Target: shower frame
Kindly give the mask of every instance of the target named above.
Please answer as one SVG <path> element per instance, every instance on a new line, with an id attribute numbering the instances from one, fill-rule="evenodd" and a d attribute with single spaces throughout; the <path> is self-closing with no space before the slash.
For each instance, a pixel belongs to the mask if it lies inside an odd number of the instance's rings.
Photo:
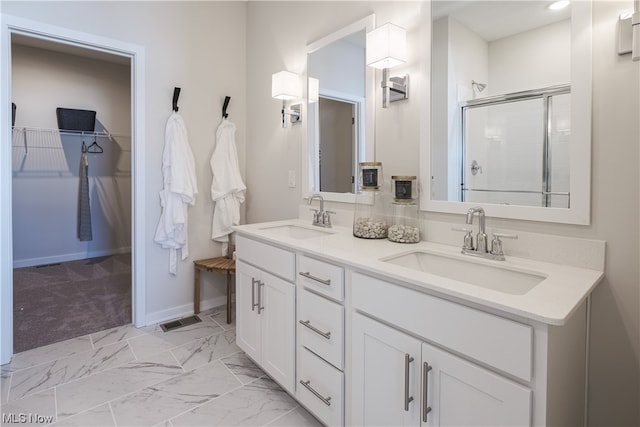
<path id="1" fill-rule="evenodd" d="M 570 192 L 552 192 L 550 178 L 550 152 L 549 148 L 551 136 L 551 113 L 550 100 L 554 96 L 572 93 L 570 84 L 565 84 L 530 90 L 470 100 L 461 106 L 461 162 L 460 201 L 465 202 L 465 192 L 469 191 L 488 192 L 500 192 L 519 193 L 542 194 L 542 207 L 549 207 L 551 202 L 551 196 L 567 196 L 567 208 L 570 208 Z M 466 147 L 467 143 L 466 126 L 466 111 L 470 109 L 522 101 L 542 98 L 543 106 L 543 112 L 542 116 L 543 124 L 542 173 L 541 191 L 529 190 L 476 189 L 465 188 L 466 174 Z"/>

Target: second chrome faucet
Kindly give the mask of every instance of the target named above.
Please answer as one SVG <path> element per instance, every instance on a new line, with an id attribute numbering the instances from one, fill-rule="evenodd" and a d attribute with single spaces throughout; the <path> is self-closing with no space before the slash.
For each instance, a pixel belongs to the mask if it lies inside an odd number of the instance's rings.
<path id="1" fill-rule="evenodd" d="M 517 235 L 498 233 L 493 233 L 493 238 L 489 249 L 487 234 L 485 230 L 485 210 L 481 207 L 473 207 L 468 210 L 466 216 L 466 224 L 473 225 L 473 218 L 477 213 L 478 217 L 478 232 L 476 236 L 476 243 L 475 247 L 472 235 L 472 229 L 454 229 L 458 231 L 466 232 L 461 252 L 464 254 L 478 256 L 495 260 L 505 260 L 501 238 L 506 238 L 517 239 Z"/>

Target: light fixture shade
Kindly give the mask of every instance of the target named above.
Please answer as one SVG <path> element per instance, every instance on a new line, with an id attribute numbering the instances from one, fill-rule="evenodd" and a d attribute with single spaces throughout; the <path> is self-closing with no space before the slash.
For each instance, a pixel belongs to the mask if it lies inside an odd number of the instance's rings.
<path id="1" fill-rule="evenodd" d="M 318 102 L 319 98 L 319 80 L 315 78 L 309 76 L 308 81 L 308 102 L 311 103 Z"/>
<path id="2" fill-rule="evenodd" d="M 392 23 L 388 23 L 366 34 L 366 65 L 379 69 L 391 68 L 395 66 L 406 62 L 406 30 Z"/>
<path id="3" fill-rule="evenodd" d="M 299 75 L 288 71 L 281 71 L 272 75 L 272 97 L 277 99 L 288 100 L 299 98 L 301 97 L 301 84 Z"/>

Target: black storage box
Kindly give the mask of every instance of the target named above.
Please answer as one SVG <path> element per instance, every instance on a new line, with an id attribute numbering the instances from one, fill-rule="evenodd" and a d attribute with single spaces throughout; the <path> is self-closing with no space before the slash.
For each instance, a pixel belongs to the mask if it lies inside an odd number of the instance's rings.
<path id="1" fill-rule="evenodd" d="M 96 111 L 62 108 L 58 107 L 56 110 L 58 125 L 59 130 L 64 131 L 71 131 L 78 132 L 80 131 L 93 132 L 95 128 Z"/>
<path id="2" fill-rule="evenodd" d="M 12 102 L 12 127 L 15 126 L 16 112 L 16 104 Z"/>

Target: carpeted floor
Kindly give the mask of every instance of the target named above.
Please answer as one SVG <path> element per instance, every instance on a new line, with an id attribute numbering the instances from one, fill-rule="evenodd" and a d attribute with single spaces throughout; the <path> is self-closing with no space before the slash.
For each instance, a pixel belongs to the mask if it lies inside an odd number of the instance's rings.
<path id="1" fill-rule="evenodd" d="M 14 321 L 14 354 L 19 352 L 75 337 L 131 323 L 131 294 L 132 288 L 131 265 L 131 254 L 120 254 L 111 256 L 100 257 L 49 265 L 14 269 L 13 275 Z"/>

